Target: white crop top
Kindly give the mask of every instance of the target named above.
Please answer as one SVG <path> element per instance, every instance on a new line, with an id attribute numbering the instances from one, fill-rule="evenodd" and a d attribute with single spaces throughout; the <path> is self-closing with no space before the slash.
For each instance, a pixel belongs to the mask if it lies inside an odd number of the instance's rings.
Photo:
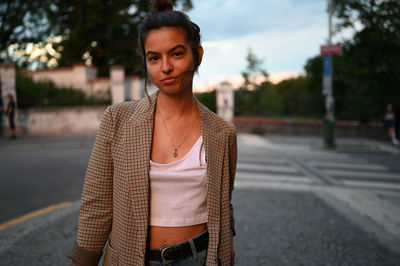
<path id="1" fill-rule="evenodd" d="M 205 151 L 203 145 L 203 139 L 201 135 L 189 152 L 184 157 L 177 161 L 166 164 L 162 164 L 156 163 L 150 160 L 150 184 L 151 190 L 150 225 L 155 226 L 175 227 L 182 226 L 194 225 L 207 222 L 206 194 L 207 178 L 206 179 L 207 165 L 205 159 Z"/>

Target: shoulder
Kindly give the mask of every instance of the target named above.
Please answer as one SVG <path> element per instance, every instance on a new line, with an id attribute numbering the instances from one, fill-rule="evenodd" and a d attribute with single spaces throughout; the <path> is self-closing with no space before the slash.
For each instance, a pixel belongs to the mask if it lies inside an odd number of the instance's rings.
<path id="1" fill-rule="evenodd" d="M 142 112 L 143 106 L 143 105 L 147 105 L 148 100 L 146 98 L 142 98 L 144 99 L 124 102 L 116 104 L 111 105 L 107 108 L 106 113 L 107 111 L 111 113 L 114 120 L 115 121 L 123 121 L 130 118 L 130 117 L 135 115 L 135 113 Z"/>
<path id="2" fill-rule="evenodd" d="M 115 118 L 130 114 L 132 113 L 140 100 L 135 100 L 137 101 L 131 101 L 115 104 L 108 106 L 107 110 L 106 111 L 110 112 Z"/>
<path id="3" fill-rule="evenodd" d="M 227 121 L 226 121 L 210 110 L 205 106 L 201 103 L 199 103 L 199 108 L 201 113 L 203 117 L 203 121 L 206 125 L 205 126 L 213 128 L 214 131 L 219 132 L 224 132 L 230 136 L 236 136 L 236 127 L 231 123 Z"/>

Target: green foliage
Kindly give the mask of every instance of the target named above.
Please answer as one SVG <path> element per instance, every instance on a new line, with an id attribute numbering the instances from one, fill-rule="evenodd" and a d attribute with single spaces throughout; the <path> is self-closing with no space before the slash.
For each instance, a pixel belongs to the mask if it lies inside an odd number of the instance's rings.
<path id="1" fill-rule="evenodd" d="M 246 116 L 289 117 L 307 117 L 318 118 L 322 117 L 323 111 L 323 98 L 318 95 L 321 95 L 320 90 L 316 93 L 310 89 L 308 77 L 300 76 L 298 77 L 285 80 L 282 81 L 277 84 L 273 84 L 267 81 L 260 84 L 261 85 L 256 85 L 255 89 L 251 90 L 240 89 L 235 92 L 235 106 L 237 110 L 236 114 L 240 116 Z"/>
<path id="2" fill-rule="evenodd" d="M 137 33 L 138 25 L 149 10 L 150 0 L 140 0 L 97 1 L 89 0 L 17 0 L 15 1 L 7 1 L 7 4 L 0 3 L 0 14 L 6 11 L 8 7 L 12 7 L 13 13 L 8 12 L 10 20 L 19 20 L 14 23 L 9 22 L 9 29 L 15 28 L 14 33 L 15 38 L 5 39 L 0 35 L 0 52 L 5 50 L 10 44 L 18 42 L 20 48 L 25 48 L 28 41 L 20 37 L 27 33 L 42 33 L 35 38 L 29 42 L 43 42 L 45 47 L 50 37 L 62 36 L 62 41 L 52 44 L 54 49 L 62 55 L 57 55 L 53 52 L 49 54 L 43 55 L 47 61 L 51 59 L 56 60 L 59 66 L 70 66 L 76 63 L 89 62 L 97 67 L 99 76 L 107 76 L 111 65 L 122 65 L 126 70 L 127 74 L 141 74 L 141 58 L 137 53 Z M 33 64 L 46 67 L 39 57 L 34 63 L 27 60 L 28 55 L 24 55 L 25 60 L 21 60 L 20 67 L 26 67 L 26 64 Z M 192 0 L 177 0 L 173 2 L 186 10 L 192 8 Z M 29 26 L 35 26 L 40 22 L 44 27 L 32 27 L 27 31 L 22 30 Z M 0 34 L 4 31 L 0 26 Z M 31 24 L 31 20 L 36 23 Z"/>
<path id="3" fill-rule="evenodd" d="M 281 111 L 283 115 L 308 115 L 311 113 L 307 110 L 308 104 L 308 94 L 306 88 L 307 81 L 305 77 L 301 77 L 288 79 L 282 81 L 278 83 L 275 87 L 276 94 L 280 96 L 282 100 L 283 104 Z"/>
<path id="4" fill-rule="evenodd" d="M 212 111 L 216 113 L 216 90 L 212 90 L 214 91 L 201 93 L 196 93 L 195 95 L 198 100 Z"/>
<path id="5" fill-rule="evenodd" d="M 377 1 L 357 0 L 335 0 L 335 14 L 338 20 L 337 31 L 350 27 L 356 30 L 353 38 L 343 43 L 343 55 L 339 57 L 334 57 L 333 84 L 337 119 L 359 120 L 365 122 L 372 120 L 381 120 L 385 105 L 390 102 L 399 105 L 400 101 L 399 89 L 400 85 L 400 42 L 400 2 L 396 0 Z M 315 91 L 321 91 L 322 77 L 322 58 L 318 56 L 308 60 L 305 67 L 309 81 L 309 89 Z M 355 27 L 354 21 L 361 23 L 361 27 Z"/>
<path id="6" fill-rule="evenodd" d="M 264 130 L 261 128 L 256 127 L 252 129 L 250 133 L 252 134 L 261 135 L 261 136 L 264 135 Z"/>
<path id="7" fill-rule="evenodd" d="M 337 119 L 356 120 L 366 122 L 370 120 L 381 120 L 384 108 L 389 101 L 400 106 L 400 1 L 396 0 L 335 0 L 334 11 L 338 22 L 335 30 L 339 31 L 349 27 L 353 28 L 355 32 L 353 39 L 346 41 L 343 45 L 343 56 L 333 58 L 333 84 Z M 277 84 L 271 84 L 267 82 L 257 85 L 253 76 L 260 75 L 259 70 L 262 62 L 250 50 L 247 58 L 248 66 L 242 74 L 245 81 L 239 90 L 235 91 L 235 103 L 238 115 L 251 116 L 289 116 L 322 118 L 325 112 L 324 99 L 322 93 L 322 56 L 317 56 L 308 60 L 305 65 L 306 76 L 284 80 Z M 361 23 L 361 27 L 356 27 L 354 22 Z"/>
<path id="8" fill-rule="evenodd" d="M 7 51 L 7 49 L 11 44 L 18 43 L 22 46 L 28 42 L 37 42 L 43 39 L 44 35 L 48 33 L 50 26 L 45 20 L 45 15 L 44 8 L 49 2 L 49 0 L 9 0 L 0 2 L 0 62 L 8 62 L 11 60 Z"/>
<path id="9" fill-rule="evenodd" d="M 41 107 L 66 106 L 89 105 L 109 105 L 111 101 L 100 97 L 92 96 L 86 97 L 83 91 L 71 88 L 57 88 L 52 81 L 45 81 L 35 82 L 31 77 L 18 72 L 16 80 L 17 99 L 19 108 Z"/>
<path id="10" fill-rule="evenodd" d="M 256 78 L 261 75 L 262 76 L 266 79 L 268 75 L 267 71 L 263 69 L 262 65 L 263 63 L 263 59 L 258 58 L 252 51 L 249 47 L 248 52 L 248 53 L 246 57 L 247 64 L 246 69 L 242 72 L 242 76 L 244 80 L 244 83 L 242 87 L 244 89 L 251 89 L 255 87 L 256 85 Z"/>

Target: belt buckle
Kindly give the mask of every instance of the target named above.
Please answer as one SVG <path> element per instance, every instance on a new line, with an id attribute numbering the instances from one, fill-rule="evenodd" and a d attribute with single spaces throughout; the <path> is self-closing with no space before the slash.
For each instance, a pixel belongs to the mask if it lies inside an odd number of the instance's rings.
<path id="1" fill-rule="evenodd" d="M 167 249 L 172 249 L 173 247 L 173 245 L 167 245 L 169 246 L 165 246 L 161 251 L 161 258 L 164 263 L 171 263 L 175 260 L 173 259 L 167 260 L 169 259 L 164 258 L 164 255 L 165 251 L 169 250 Z"/>

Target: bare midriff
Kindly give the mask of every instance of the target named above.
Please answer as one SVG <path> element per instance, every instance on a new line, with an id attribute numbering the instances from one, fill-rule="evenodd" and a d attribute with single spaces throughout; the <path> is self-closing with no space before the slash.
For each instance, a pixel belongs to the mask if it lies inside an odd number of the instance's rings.
<path id="1" fill-rule="evenodd" d="M 201 233 L 207 229 L 207 223 L 202 224 L 179 227 L 172 227 L 150 226 L 150 248 L 159 248 L 166 245 L 170 245 L 178 243 L 191 238 Z"/>

